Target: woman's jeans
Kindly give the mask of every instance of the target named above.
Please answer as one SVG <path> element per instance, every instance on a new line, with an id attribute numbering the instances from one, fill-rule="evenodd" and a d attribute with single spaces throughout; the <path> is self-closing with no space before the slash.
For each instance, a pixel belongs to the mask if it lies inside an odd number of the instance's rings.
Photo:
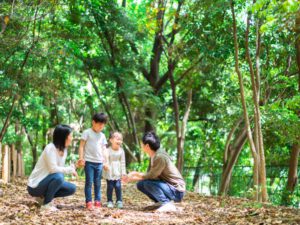
<path id="1" fill-rule="evenodd" d="M 95 201 L 101 201 L 101 182 L 102 170 L 103 166 L 102 163 L 85 162 L 85 187 L 84 192 L 85 190 L 86 203 L 92 201 L 92 184 L 94 184 L 94 192 L 95 196 L 94 197 Z"/>
<path id="2" fill-rule="evenodd" d="M 121 180 L 107 180 L 107 200 L 108 202 L 112 202 L 113 201 L 112 199 L 113 191 L 115 188 L 116 196 L 117 201 L 122 201 L 122 197 L 121 184 Z"/>
<path id="3" fill-rule="evenodd" d="M 161 180 L 142 180 L 137 183 L 137 188 L 155 202 L 160 202 L 164 204 L 169 202 L 171 201 L 180 202 L 184 196 L 184 192 L 181 192 L 177 190 L 171 185 Z"/>
<path id="4" fill-rule="evenodd" d="M 64 175 L 61 173 L 52 173 L 54 174 L 50 174 L 40 182 L 36 188 L 27 187 L 28 192 L 31 196 L 38 197 L 44 197 L 44 204 L 47 204 L 51 202 L 54 198 L 59 197 L 64 197 L 69 196 L 74 194 L 76 190 L 76 186 L 74 184 L 64 181 Z"/>

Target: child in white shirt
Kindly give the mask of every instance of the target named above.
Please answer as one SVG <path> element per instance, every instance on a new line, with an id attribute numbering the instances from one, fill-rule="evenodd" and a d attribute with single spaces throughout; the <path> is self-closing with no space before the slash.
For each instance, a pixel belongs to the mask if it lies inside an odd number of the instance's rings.
<path id="1" fill-rule="evenodd" d="M 104 151 L 107 143 L 105 135 L 101 132 L 103 129 L 107 121 L 107 116 L 103 113 L 98 113 L 93 116 L 92 121 L 92 127 L 84 131 L 81 138 L 79 150 L 79 158 L 78 165 L 83 166 L 84 164 L 85 176 L 85 185 L 86 209 L 93 210 L 92 197 L 92 184 L 94 184 L 94 190 L 95 194 L 94 199 L 94 205 L 97 209 L 101 207 L 101 180 L 103 165 L 105 161 Z"/>
<path id="2" fill-rule="evenodd" d="M 107 149 L 107 163 L 108 167 L 107 171 L 103 171 L 103 176 L 107 181 L 107 207 L 109 208 L 113 208 L 114 206 L 112 197 L 113 191 L 114 189 L 116 193 L 116 207 L 119 208 L 123 208 L 122 196 L 121 183 L 121 178 L 126 175 L 125 153 L 121 146 L 123 142 L 123 137 L 121 133 L 119 132 L 112 132 L 110 135 L 109 139 L 110 145 Z"/>

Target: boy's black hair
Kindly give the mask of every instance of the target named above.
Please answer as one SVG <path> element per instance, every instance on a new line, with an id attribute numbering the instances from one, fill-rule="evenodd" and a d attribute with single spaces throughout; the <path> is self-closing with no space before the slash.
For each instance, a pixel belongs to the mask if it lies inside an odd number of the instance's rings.
<path id="1" fill-rule="evenodd" d="M 151 131 L 150 132 L 146 132 L 143 137 L 142 140 L 142 141 L 144 145 L 148 144 L 151 149 L 151 150 L 156 151 L 160 148 L 160 141 L 156 134 L 154 133 L 156 132 Z"/>
<path id="2" fill-rule="evenodd" d="M 67 125 L 60 124 L 56 126 L 53 133 L 53 143 L 58 150 L 60 151 L 64 151 L 65 147 L 65 143 L 67 139 L 67 138 L 72 131 L 72 129 L 71 127 Z"/>
<path id="3" fill-rule="evenodd" d="M 96 122 L 97 123 L 106 123 L 108 118 L 106 114 L 102 113 L 97 113 L 93 115 L 92 120 Z"/>

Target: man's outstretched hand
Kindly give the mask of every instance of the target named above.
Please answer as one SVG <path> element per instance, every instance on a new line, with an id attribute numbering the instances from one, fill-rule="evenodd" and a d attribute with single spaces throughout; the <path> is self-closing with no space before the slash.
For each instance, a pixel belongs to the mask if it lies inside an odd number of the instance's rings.
<path id="1" fill-rule="evenodd" d="M 139 181 L 143 179 L 143 175 L 145 174 L 135 171 L 133 171 L 128 174 L 124 176 L 122 176 L 122 182 L 127 183 L 135 181 Z"/>

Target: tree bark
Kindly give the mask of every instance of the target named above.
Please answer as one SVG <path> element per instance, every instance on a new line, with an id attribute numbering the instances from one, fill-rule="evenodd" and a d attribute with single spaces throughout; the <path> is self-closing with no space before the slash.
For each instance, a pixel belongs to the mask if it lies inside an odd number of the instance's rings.
<path id="1" fill-rule="evenodd" d="M 289 168 L 287 185 L 286 187 L 286 191 L 283 193 L 282 198 L 282 204 L 285 205 L 290 205 L 291 199 L 291 195 L 293 195 L 293 193 L 296 187 L 298 180 L 298 161 L 300 150 L 300 145 L 298 144 L 294 144 L 291 151 L 290 156 Z"/>
<path id="2" fill-rule="evenodd" d="M 186 109 L 181 126 L 179 141 L 178 156 L 178 168 L 181 173 L 183 172 L 184 164 L 184 147 L 186 132 L 187 125 L 190 112 L 192 101 L 192 90 L 190 90 L 189 92 L 188 90 L 187 104 Z"/>
<path id="3" fill-rule="evenodd" d="M 126 8 L 126 0 L 122 0 L 122 7 L 125 8 Z"/>
<path id="4" fill-rule="evenodd" d="M 287 183 L 286 190 L 283 194 L 282 199 L 282 204 L 285 205 L 290 205 L 291 198 L 290 197 L 293 193 L 295 189 L 298 180 L 298 176 L 297 172 L 298 168 L 298 161 L 300 150 L 300 144 L 296 142 L 295 142 L 292 147 L 290 158 L 289 166 L 288 179 Z M 300 32 L 300 9 L 297 13 L 296 17 L 295 26 L 295 33 L 296 39 L 295 43 L 296 55 L 296 61 L 298 69 L 298 92 L 300 92 L 300 36 L 299 38 Z M 298 113 L 298 117 L 300 117 L 300 109 L 299 111 L 295 113 Z"/>
<path id="5" fill-rule="evenodd" d="M 236 138 L 233 145 L 228 147 L 228 156 L 225 162 L 224 163 L 221 181 L 219 192 L 219 195 L 227 195 L 229 188 L 232 175 L 233 168 L 236 163 L 240 153 L 247 139 L 247 133 L 245 128 L 243 128 L 239 133 Z"/>
<path id="6" fill-rule="evenodd" d="M 296 39 L 295 43 L 296 51 L 296 58 L 298 70 L 298 90 L 300 93 L 300 9 L 297 13 L 295 27 L 296 34 L 295 32 Z"/>
<path id="7" fill-rule="evenodd" d="M 12 161 L 11 159 L 12 163 L 12 179 L 15 179 L 17 175 L 17 164 L 18 166 L 17 157 L 17 152 L 14 144 L 12 144 L 11 147 L 11 157 Z"/>
<path id="8" fill-rule="evenodd" d="M 164 29 L 164 20 L 166 4 L 166 1 L 162 0 L 159 0 L 157 4 L 157 11 L 156 22 L 157 30 L 155 34 L 150 61 L 150 67 L 149 72 L 143 71 L 143 75 L 148 81 L 153 90 L 155 95 L 158 95 L 159 92 L 168 79 L 170 73 L 173 73 L 176 65 L 175 61 L 169 55 L 169 60 L 172 61 L 173 66 L 172 71 L 167 71 L 164 75 L 160 77 L 160 70 L 161 56 L 163 51 Z M 169 49 L 172 49 L 174 44 L 175 36 L 178 32 L 176 24 L 178 24 L 180 16 L 179 15 L 184 1 L 178 1 L 178 6 L 176 12 L 174 16 L 174 25 L 170 34 L 170 38 L 167 44 Z M 155 114 L 151 108 L 146 108 L 145 113 L 146 117 L 145 124 L 145 131 L 155 130 L 154 124 L 152 122 L 155 118 Z"/>
<path id="9" fill-rule="evenodd" d="M 8 127 L 11 116 L 15 106 L 16 101 L 17 103 L 18 96 L 16 95 L 14 95 L 13 99 L 12 104 L 8 113 L 5 121 L 0 133 L 0 141 L 1 143 Z"/>
<path id="10" fill-rule="evenodd" d="M 268 197 L 266 183 L 266 178 L 265 159 L 263 141 L 261 125 L 261 120 L 259 104 L 260 100 L 260 53 L 261 39 L 259 31 L 260 26 L 258 21 L 256 21 L 256 53 L 255 57 L 256 63 L 256 71 L 254 71 L 253 65 L 250 54 L 249 45 L 249 39 L 250 19 L 251 15 L 252 14 L 248 13 L 247 22 L 246 35 L 245 40 L 246 58 L 249 66 L 250 72 L 252 92 L 252 96 L 254 107 L 254 120 L 255 124 L 254 133 L 254 142 L 257 155 L 257 162 L 259 162 L 254 169 L 258 169 L 259 173 L 258 176 L 259 184 L 259 188 L 261 188 L 261 193 L 262 201 L 264 202 L 268 200 Z"/>
<path id="11" fill-rule="evenodd" d="M 238 50 L 239 50 L 238 44 L 237 31 L 235 14 L 233 1 L 231 0 L 231 8 L 233 20 L 233 30 L 235 57 L 235 69 L 237 74 L 238 74 L 240 89 L 241 100 L 243 109 L 243 113 L 246 127 L 248 140 L 250 145 L 251 152 L 254 160 L 254 165 L 258 165 L 258 158 L 259 156 L 254 143 L 250 126 L 250 124 L 247 107 L 245 97 L 244 90 L 243 77 L 239 68 L 239 54 Z M 258 180 L 256 176 L 257 174 L 257 170 L 256 172 L 257 167 L 254 166 L 254 175 L 253 173 L 254 184 L 258 183 Z"/>
<path id="12" fill-rule="evenodd" d="M 197 164 L 195 171 L 195 175 L 194 173 L 192 188 L 193 186 L 193 191 L 197 191 L 196 188 L 196 184 L 198 183 L 200 175 L 201 169 L 201 161 L 204 159 L 200 156 L 198 159 Z"/>
<path id="13" fill-rule="evenodd" d="M 2 179 L 4 183 L 8 183 L 10 180 L 10 153 L 9 146 L 5 145 L 3 145 L 1 150 L 2 150 Z"/>
<path id="14" fill-rule="evenodd" d="M 38 135 L 38 131 L 36 131 L 36 135 L 35 142 L 33 140 L 26 126 L 27 125 L 23 125 L 25 132 L 26 135 L 29 143 L 30 143 L 31 147 L 32 157 L 32 169 L 34 169 L 34 167 L 37 161 L 37 151 Z M 23 115 L 25 115 L 25 111 L 24 107 L 21 102 L 21 104 L 20 104 Z M 39 118 L 39 117 L 40 116 L 36 117 Z"/>
<path id="15" fill-rule="evenodd" d="M 225 168 L 228 158 L 228 154 L 230 154 L 230 144 L 232 137 L 237 129 L 238 129 L 240 125 L 243 121 L 243 117 L 241 117 L 234 125 L 230 131 L 227 138 L 225 146 L 224 154 L 223 159 L 223 165 Z"/>

